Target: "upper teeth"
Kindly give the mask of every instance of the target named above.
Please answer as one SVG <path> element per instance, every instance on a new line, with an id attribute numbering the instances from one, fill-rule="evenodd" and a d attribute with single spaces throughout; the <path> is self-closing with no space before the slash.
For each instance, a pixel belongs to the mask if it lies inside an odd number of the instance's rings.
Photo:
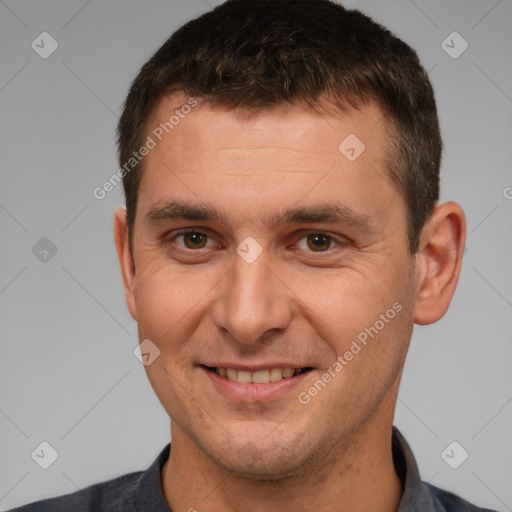
<path id="1" fill-rule="evenodd" d="M 284 378 L 288 378 L 296 374 L 300 373 L 303 369 L 283 368 L 274 368 L 250 372 L 252 371 L 239 370 L 231 368 L 216 368 L 216 373 L 221 376 L 226 378 L 232 381 L 236 381 L 242 383 L 265 383 L 278 381 Z"/>

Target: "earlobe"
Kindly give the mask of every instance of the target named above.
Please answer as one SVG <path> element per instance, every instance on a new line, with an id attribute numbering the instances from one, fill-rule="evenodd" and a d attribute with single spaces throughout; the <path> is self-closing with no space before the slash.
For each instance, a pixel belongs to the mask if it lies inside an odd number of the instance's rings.
<path id="1" fill-rule="evenodd" d="M 439 320 L 447 311 L 456 288 L 461 268 L 466 236 L 466 229 L 465 216 L 461 207 L 452 201 L 436 206 L 433 214 L 422 230 L 419 250 L 416 256 L 416 288 L 414 318 L 414 322 L 421 325 L 431 324 Z"/>
<path id="2" fill-rule="evenodd" d="M 135 269 L 133 257 L 130 247 L 127 227 L 126 222 L 126 209 L 122 208 L 118 208 L 114 215 L 114 238 L 124 286 L 126 300 L 129 311 L 132 317 L 137 321 L 137 311 L 134 293 L 135 273 Z"/>

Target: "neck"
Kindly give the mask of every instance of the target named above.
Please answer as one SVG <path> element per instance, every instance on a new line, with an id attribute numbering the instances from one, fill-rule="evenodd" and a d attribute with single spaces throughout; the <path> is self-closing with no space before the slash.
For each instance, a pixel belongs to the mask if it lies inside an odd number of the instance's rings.
<path id="1" fill-rule="evenodd" d="M 324 512 L 335 510 L 344 511 L 359 511 L 392 512 L 397 510 L 402 491 L 401 484 L 393 465 L 391 445 L 391 422 L 384 427 L 369 422 L 332 451 L 328 460 L 324 459 L 321 464 L 284 479 L 265 481 L 238 476 L 215 465 L 176 424 L 172 425 L 173 440 L 170 457 L 162 472 L 162 477 L 165 497 L 173 511 L 195 510 L 205 512 L 249 510 L 253 512 L 266 512 L 273 509 L 282 512 L 295 512 L 300 509 Z"/>

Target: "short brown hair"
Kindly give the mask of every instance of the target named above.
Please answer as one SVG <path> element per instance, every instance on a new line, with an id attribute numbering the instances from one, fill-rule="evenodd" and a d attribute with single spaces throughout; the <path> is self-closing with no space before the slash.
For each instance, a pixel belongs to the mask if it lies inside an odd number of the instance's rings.
<path id="1" fill-rule="evenodd" d="M 374 101 L 380 106 L 391 131 L 387 163 L 389 176 L 406 202 L 409 245 L 412 255 L 417 251 L 421 229 L 432 213 L 439 194 L 439 173 L 442 145 L 434 93 L 427 74 L 413 49 L 369 17 L 356 10 L 350 10 L 328 0 L 230 0 L 184 25 L 171 36 L 143 67 L 131 86 L 118 127 L 119 160 L 122 167 L 142 145 L 147 135 L 145 131 L 148 119 L 163 96 L 179 90 L 190 96 L 228 107 L 259 111 L 284 103 L 302 103 L 315 108 L 321 106 L 323 98 L 332 97 L 340 108 L 355 107 Z M 123 176 L 130 244 L 132 243 L 138 190 L 143 169 L 142 161 Z"/>

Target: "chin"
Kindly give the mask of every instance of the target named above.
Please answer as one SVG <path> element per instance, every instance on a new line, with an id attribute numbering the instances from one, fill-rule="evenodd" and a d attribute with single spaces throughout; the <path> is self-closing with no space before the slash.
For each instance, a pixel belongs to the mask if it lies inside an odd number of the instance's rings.
<path id="1" fill-rule="evenodd" d="M 237 452 L 212 454 L 212 460 L 216 465 L 238 477 L 263 481 L 275 481 L 296 476 L 304 466 L 299 461 L 296 453 L 279 451 L 278 453 L 268 451 L 264 453 L 255 445 L 249 442 L 245 445 L 240 446 Z"/>
<path id="2" fill-rule="evenodd" d="M 225 431 L 222 440 L 204 439 L 199 444 L 200 448 L 215 465 L 239 477 L 258 480 L 274 481 L 299 476 L 315 457 L 316 451 L 310 435 L 288 432 L 280 432 L 278 436 L 273 434 L 269 436 L 268 432 L 252 432 L 246 428 L 246 433 L 241 438 L 239 429 L 236 435 L 229 436 Z"/>

